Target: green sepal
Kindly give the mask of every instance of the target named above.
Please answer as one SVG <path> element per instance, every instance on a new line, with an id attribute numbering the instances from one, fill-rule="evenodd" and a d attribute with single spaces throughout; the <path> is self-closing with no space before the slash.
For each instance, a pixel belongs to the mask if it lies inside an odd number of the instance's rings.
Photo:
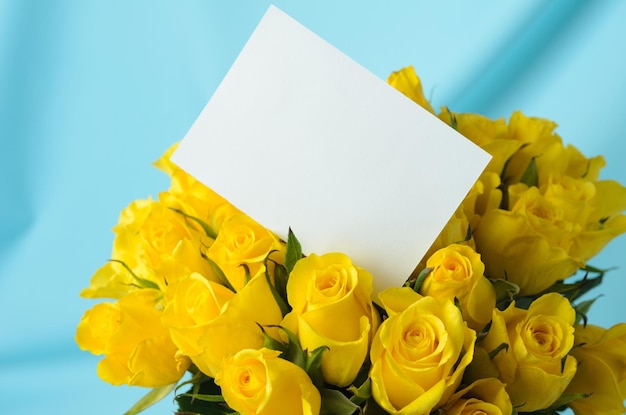
<path id="1" fill-rule="evenodd" d="M 509 281 L 502 279 L 489 279 L 495 289 L 496 297 L 496 304 L 498 304 L 500 309 L 506 308 L 519 292 L 520 290 L 519 286 Z"/>
<path id="2" fill-rule="evenodd" d="M 419 273 L 414 283 L 412 288 L 415 292 L 419 292 L 424 281 L 429 274 L 434 270 L 431 266 L 430 268 L 426 268 Z"/>
<path id="3" fill-rule="evenodd" d="M 559 415 L 559 413 L 565 410 L 570 402 L 575 401 L 573 400 L 588 398 L 592 394 L 578 393 L 572 393 L 568 394 L 563 394 L 548 408 L 536 411 L 530 413 L 526 412 L 516 412 L 516 414 L 523 415 L 523 414 L 542 415 Z"/>
<path id="4" fill-rule="evenodd" d="M 384 410 L 376 403 L 374 399 L 371 399 L 366 402 L 364 409 L 364 415 L 389 415 L 387 414 L 389 413 Z"/>
<path id="5" fill-rule="evenodd" d="M 177 396 L 182 397 L 189 397 L 193 399 L 196 399 L 205 402 L 225 403 L 224 396 L 220 395 L 210 395 L 194 393 L 184 393 Z"/>
<path id="6" fill-rule="evenodd" d="M 159 286 L 155 283 L 149 280 L 140 277 L 135 274 L 132 270 L 124 261 L 113 259 L 109 259 L 109 261 L 121 264 L 131 275 L 137 284 L 137 288 L 146 288 L 160 290 Z"/>
<path id="7" fill-rule="evenodd" d="M 260 328 L 262 332 L 264 337 L 264 341 L 262 347 L 274 350 L 280 351 L 281 353 L 285 352 L 287 348 L 286 344 L 277 340 L 269 335 L 261 324 L 256 323 L 259 328 Z"/>
<path id="8" fill-rule="evenodd" d="M 520 182 L 525 184 L 530 187 L 538 187 L 538 172 L 536 162 L 534 156 L 529 163 L 526 169 L 520 178 Z"/>
<path id="9" fill-rule="evenodd" d="M 351 415 L 357 412 L 361 414 L 362 410 L 359 406 L 354 403 L 339 391 L 332 389 L 323 388 L 320 389 L 321 399 L 320 415 Z"/>
<path id="10" fill-rule="evenodd" d="M 287 286 L 288 274 L 286 268 L 282 265 L 274 262 L 275 266 L 274 267 L 274 286 L 278 294 L 283 301 L 288 305 L 287 300 Z M 286 308 L 289 309 L 289 307 Z"/>
<path id="11" fill-rule="evenodd" d="M 468 223 L 466 234 L 463 240 L 455 242 L 455 244 L 463 244 L 471 240 L 472 236 L 472 230 L 470 225 Z"/>
<path id="12" fill-rule="evenodd" d="M 144 410 L 163 399 L 165 397 L 176 387 L 176 382 L 168 385 L 156 388 L 154 388 L 143 397 L 130 408 L 124 415 L 134 415 L 139 413 Z"/>
<path id="13" fill-rule="evenodd" d="M 443 107 L 443 111 L 447 112 L 450 117 L 450 127 L 458 131 L 458 122 L 456 116 L 456 114 L 450 111 L 448 107 Z"/>
<path id="14" fill-rule="evenodd" d="M 362 404 L 372 397 L 371 390 L 371 378 L 368 377 L 362 385 L 357 388 L 357 387 L 353 385 L 348 388 L 348 391 L 353 395 L 350 399 L 354 404 L 360 405 Z"/>
<path id="15" fill-rule="evenodd" d="M 593 304 L 600 296 L 598 296 L 589 300 L 583 301 L 575 305 L 574 308 L 576 313 L 576 317 L 575 324 L 580 324 L 581 320 L 585 327 L 588 321 L 587 316 L 590 309 Z"/>
<path id="16" fill-rule="evenodd" d="M 276 325 L 269 325 L 265 327 L 277 327 L 287 335 L 288 341 L 284 352 L 279 356 L 282 358 L 292 362 L 301 368 L 306 371 L 307 365 L 307 360 L 306 353 L 303 349 L 296 335 L 290 330 L 282 326 Z"/>
<path id="17" fill-rule="evenodd" d="M 499 353 L 503 350 L 508 351 L 509 347 L 510 346 L 506 343 L 501 343 L 500 345 L 493 350 L 488 353 L 489 358 L 492 359 Z"/>
<path id="18" fill-rule="evenodd" d="M 240 265 L 244 270 L 244 287 L 250 281 L 251 277 L 250 269 L 248 265 L 244 263 L 240 264 Z"/>
<path id="19" fill-rule="evenodd" d="M 315 386 L 319 388 L 323 387 L 322 359 L 325 353 L 329 350 L 329 346 L 321 346 L 308 353 L 306 360 L 305 369 L 310 378 Z"/>
<path id="20" fill-rule="evenodd" d="M 277 279 L 275 278 L 275 282 L 273 285 L 269 271 L 268 264 L 270 255 L 276 251 L 270 251 L 264 260 L 265 273 L 265 277 L 269 286 L 271 293 L 280 309 L 283 317 L 291 311 L 291 309 L 287 302 L 286 293 L 286 282 L 284 283 L 279 281 L 279 288 L 285 287 L 285 288 L 282 294 L 275 284 Z M 276 270 L 283 266 L 273 261 L 275 265 L 275 276 L 276 278 Z M 279 276 L 279 280 L 284 277 L 280 276 L 282 275 L 280 271 L 278 271 Z"/>
<path id="21" fill-rule="evenodd" d="M 208 256 L 204 254 L 201 254 L 202 258 L 206 260 L 217 275 L 223 285 L 229 289 L 234 292 L 236 292 L 236 291 L 229 281 L 225 274 L 219 265 Z"/>
<path id="22" fill-rule="evenodd" d="M 193 221 L 199 224 L 207 236 L 213 239 L 216 239 L 218 233 L 214 231 L 212 227 L 202 220 L 196 217 L 187 214 L 181 210 L 176 208 L 170 207 L 169 209 L 181 215 L 185 218 Z"/>
<path id="23" fill-rule="evenodd" d="M 293 232 L 291 228 L 289 228 L 287 242 L 285 260 L 285 267 L 288 275 L 290 274 L 294 267 L 297 261 L 302 258 L 302 249 L 300 243 Z"/>

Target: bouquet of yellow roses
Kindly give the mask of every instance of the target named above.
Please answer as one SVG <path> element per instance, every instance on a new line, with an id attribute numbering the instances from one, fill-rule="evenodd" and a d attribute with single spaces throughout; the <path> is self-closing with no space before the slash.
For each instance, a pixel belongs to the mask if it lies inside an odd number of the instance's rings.
<path id="1" fill-rule="evenodd" d="M 553 414 L 570 407 L 577 415 L 624 414 L 626 393 L 626 324 L 605 329 L 588 324 L 586 314 L 593 302 L 580 297 L 601 283 L 605 271 L 586 264 L 614 237 L 626 231 L 626 189 L 616 182 L 598 179 L 603 157 L 586 158 L 575 147 L 563 145 L 553 122 L 514 113 L 508 122 L 443 109 L 438 115 L 423 96 L 420 81 L 410 66 L 389 76 L 389 83 L 494 156 L 487 168 L 403 287 L 390 287 L 373 298 L 373 276 L 342 253 L 307 253 L 291 230 L 285 242 L 169 161 L 170 149 L 155 165 L 171 176 L 171 187 L 155 200 L 136 200 L 123 210 L 114 231 L 112 259 L 97 270 L 81 296 L 115 300 L 99 303 L 85 313 L 77 328 L 76 340 L 80 348 L 102 356 L 97 373 L 106 382 L 154 388 L 127 413 L 133 415 L 175 390 L 180 414 L 304 415 L 397 414 Z"/>

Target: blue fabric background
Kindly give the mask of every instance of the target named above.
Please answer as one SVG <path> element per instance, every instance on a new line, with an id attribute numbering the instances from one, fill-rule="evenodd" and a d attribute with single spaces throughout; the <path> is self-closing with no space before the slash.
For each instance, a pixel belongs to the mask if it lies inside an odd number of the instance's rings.
<path id="1" fill-rule="evenodd" d="M 0 321 L 0 413 L 121 414 L 146 392 L 142 388 L 112 387 L 96 378 L 97 358 L 79 350 L 73 340 L 75 325 L 92 302 L 77 296 L 111 251 L 112 228 L 121 209 L 134 199 L 155 195 L 169 185 L 167 177 L 149 165 L 172 143 L 181 139 L 217 86 L 266 9 L 268 1 L 223 0 L 143 1 L 0 0 Z M 275 4 L 383 79 L 392 71 L 413 64 L 435 106 L 448 105 L 452 110 L 474 112 L 493 117 L 508 117 L 514 110 L 555 120 L 565 142 L 575 144 L 588 156 L 604 154 L 608 163 L 602 175 L 626 183 L 624 116 L 626 105 L 626 63 L 624 56 L 626 1 L 530 0 L 516 2 L 484 1 L 342 1 L 321 0 L 314 2 L 277 0 Z M 604 293 L 590 313 L 591 322 L 607 326 L 626 320 L 623 298 L 626 287 L 626 240 L 622 236 L 591 263 L 600 267 L 617 266 L 597 294 Z M 169 399 L 148 410 L 146 414 L 171 413 L 173 407 Z"/>

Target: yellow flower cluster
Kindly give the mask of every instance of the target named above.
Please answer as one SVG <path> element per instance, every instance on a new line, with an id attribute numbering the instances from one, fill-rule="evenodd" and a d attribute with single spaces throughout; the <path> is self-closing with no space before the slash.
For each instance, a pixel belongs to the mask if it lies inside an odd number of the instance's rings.
<path id="1" fill-rule="evenodd" d="M 445 108 L 437 116 L 493 156 L 492 159 L 468 196 L 434 246 L 432 251 L 463 239 L 469 226 L 474 237 L 472 241 L 486 264 L 486 273 L 492 278 L 505 278 L 519 286 L 521 294 L 530 295 L 544 291 L 556 282 L 572 275 L 603 248 L 610 240 L 626 231 L 626 189 L 615 181 L 599 180 L 599 172 L 605 163 L 602 157 L 586 158 L 573 146 L 564 144 L 555 130 L 557 125 L 549 120 L 524 116 L 521 112 L 514 112 L 508 123 L 503 119 L 492 120 L 478 114 L 454 113 Z M 423 97 L 421 84 L 411 66 L 390 75 L 389 83 L 429 111 L 436 113 Z"/>
<path id="2" fill-rule="evenodd" d="M 405 286 L 388 288 L 374 297 L 373 276 L 342 253 L 304 254 L 293 232 L 285 242 L 169 161 L 173 147 L 155 164 L 172 178 L 170 189 L 154 200 L 137 200 L 123 210 L 116 226 L 111 260 L 96 272 L 82 297 L 111 299 L 87 310 L 77 327 L 76 340 L 81 349 L 104 356 L 98 366 L 98 375 L 107 382 L 157 388 L 179 383 L 186 372 L 191 372 L 190 391 L 176 396 L 181 412 L 252 415 L 389 414 L 509 415 L 515 411 L 551 413 L 569 405 L 578 415 L 623 413 L 626 394 L 626 325 L 606 329 L 578 323 L 585 309 L 574 303 L 578 296 L 565 288 L 587 289 L 587 281 L 568 285 L 561 281 L 575 273 L 613 237 L 626 231 L 626 189 L 614 182 L 597 180 L 603 159 L 587 159 L 571 146 L 563 146 L 552 122 L 515 113 L 508 123 L 471 114 L 456 114 L 445 109 L 437 116 L 493 155 L 493 159 Z M 420 81 L 411 67 L 391 74 L 389 83 L 432 113 L 433 109 L 423 95 Z"/>

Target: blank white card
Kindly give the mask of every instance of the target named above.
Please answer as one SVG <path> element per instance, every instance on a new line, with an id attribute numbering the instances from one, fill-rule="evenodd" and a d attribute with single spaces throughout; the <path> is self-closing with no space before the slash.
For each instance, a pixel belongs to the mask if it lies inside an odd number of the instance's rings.
<path id="1" fill-rule="evenodd" d="M 423 256 L 489 161 L 489 155 L 442 122 L 272 5 L 266 13 L 218 88 L 180 144 L 172 159 L 175 163 L 260 223 L 285 239 L 290 226 L 301 242 L 304 253 L 342 252 L 350 256 L 355 264 L 374 274 L 375 292 L 391 286 L 401 286 Z"/>

